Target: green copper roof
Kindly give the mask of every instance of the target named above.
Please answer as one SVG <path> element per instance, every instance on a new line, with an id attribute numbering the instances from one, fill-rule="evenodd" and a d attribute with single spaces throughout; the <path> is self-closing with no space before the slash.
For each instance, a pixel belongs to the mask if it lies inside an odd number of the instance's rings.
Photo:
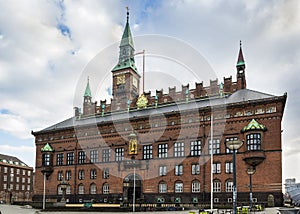
<path id="1" fill-rule="evenodd" d="M 258 130 L 265 131 L 266 129 L 265 125 L 260 124 L 254 119 L 252 119 L 249 124 L 245 126 L 242 130 L 242 132 L 245 132 L 254 130 Z"/>
<path id="2" fill-rule="evenodd" d="M 237 65 L 236 64 L 237 68 L 239 66 L 244 66 L 245 64 L 245 62 L 242 50 L 242 44 L 240 40 L 240 47 L 238 56 Z"/>
<path id="3" fill-rule="evenodd" d="M 240 61 L 236 63 L 238 64 L 236 66 L 246 65 L 245 64 L 245 62 L 244 61 Z"/>
<path id="4" fill-rule="evenodd" d="M 123 62 L 118 63 L 113 69 L 112 71 L 116 71 L 124 69 L 129 68 L 133 69 L 135 72 L 138 72 L 133 59 L 129 59 Z"/>
<path id="5" fill-rule="evenodd" d="M 50 144 L 48 143 L 40 150 L 43 152 L 53 152 L 54 151 Z"/>
<path id="6" fill-rule="evenodd" d="M 131 32 L 128 20 L 127 21 L 123 34 L 122 39 L 120 45 L 120 46 L 124 46 L 129 45 L 133 47 L 134 47 L 133 40 L 131 33 Z"/>
<path id="7" fill-rule="evenodd" d="M 85 97 L 92 97 L 90 88 L 89 83 L 89 78 L 88 80 L 85 91 L 84 96 Z"/>

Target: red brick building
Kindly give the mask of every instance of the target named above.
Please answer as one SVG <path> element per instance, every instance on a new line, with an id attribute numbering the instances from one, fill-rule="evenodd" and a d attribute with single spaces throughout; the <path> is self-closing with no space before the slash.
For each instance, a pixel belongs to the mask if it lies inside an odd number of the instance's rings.
<path id="1" fill-rule="evenodd" d="M 92 200 L 102 203 L 108 202 L 125 204 L 133 202 L 134 196 L 136 203 L 153 204 L 183 204 L 188 205 L 209 204 L 211 188 L 211 171 L 213 175 L 214 205 L 232 205 L 233 174 L 232 151 L 226 148 L 225 141 L 242 140 L 245 144 L 236 152 L 238 204 L 249 204 L 249 176 L 246 170 L 250 168 L 257 170 L 252 177 L 254 202 L 277 206 L 282 203 L 282 163 L 281 124 L 287 95 L 276 96 L 248 89 L 246 85 L 245 64 L 241 46 L 236 67 L 236 80 L 225 78 L 222 83 L 212 79 L 209 86 L 205 86 L 201 83 L 196 83 L 194 88 L 190 88 L 188 84 L 179 91 L 171 87 L 166 95 L 163 91 L 156 91 L 155 97 L 148 93 L 139 94 L 141 77 L 135 65 L 133 40 L 127 16 L 127 20 L 120 46 L 119 61 L 112 71 L 113 80 L 112 84 L 113 92 L 112 102 L 100 101 L 100 105 L 93 101 L 89 81 L 83 94 L 83 111 L 76 107 L 74 117 L 34 133 L 36 146 L 36 172 L 34 200 L 41 201 L 43 194 L 43 174 L 46 178 L 46 201 L 59 201 L 62 196 L 61 183 L 65 179 L 68 184 L 66 196 L 68 202 L 79 203 Z M 210 151 L 213 151 L 213 167 L 210 161 Z M 211 138 L 213 146 L 211 150 Z"/>
<path id="2" fill-rule="evenodd" d="M 27 165 L 16 157 L 2 154 L 0 154 L 0 203 L 7 203 L 22 202 L 26 201 L 27 202 L 32 200 L 33 186 L 33 168 Z"/>

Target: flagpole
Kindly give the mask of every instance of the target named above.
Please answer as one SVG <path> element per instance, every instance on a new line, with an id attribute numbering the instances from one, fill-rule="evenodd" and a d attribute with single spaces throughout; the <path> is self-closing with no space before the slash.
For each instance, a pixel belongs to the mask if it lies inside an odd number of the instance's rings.
<path id="1" fill-rule="evenodd" d="M 135 175 L 136 177 L 135 166 L 134 169 L 134 179 L 133 194 L 133 212 L 135 212 L 135 204 L 136 192 L 135 194 L 136 188 L 136 182 L 135 178 L 136 180 Z"/>
<path id="2" fill-rule="evenodd" d="M 211 162 L 211 214 L 213 210 L 213 147 L 214 143 L 213 142 L 213 113 L 211 113 L 211 140 L 210 138 L 211 144 L 211 152 L 210 150 L 211 156 L 210 158 Z"/>

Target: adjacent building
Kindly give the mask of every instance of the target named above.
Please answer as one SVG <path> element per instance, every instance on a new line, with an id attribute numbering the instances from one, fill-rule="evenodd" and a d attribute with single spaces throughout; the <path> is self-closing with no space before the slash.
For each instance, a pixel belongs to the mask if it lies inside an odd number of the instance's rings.
<path id="1" fill-rule="evenodd" d="M 33 185 L 33 168 L 27 165 L 16 157 L 2 154 L 0 154 L 0 202 L 5 203 L 21 202 L 28 201 L 32 201 Z"/>
<path id="2" fill-rule="evenodd" d="M 66 201 L 72 203 L 80 203 L 91 201 L 102 203 L 119 203 L 125 206 L 134 203 L 155 206 L 210 204 L 211 190 L 213 190 L 213 201 L 215 205 L 231 205 L 233 198 L 233 152 L 224 146 L 227 141 L 244 141 L 242 147 L 237 151 L 236 160 L 238 204 L 249 204 L 249 188 L 250 176 L 247 171 L 256 172 L 251 175 L 253 198 L 253 202 L 273 206 L 282 205 L 282 155 L 281 126 L 287 95 L 276 96 L 249 89 L 246 84 L 246 66 L 241 46 L 239 50 L 235 73 L 236 78 L 226 77 L 223 81 L 211 80 L 208 86 L 196 82 L 194 88 L 186 84 L 178 91 L 173 87 L 166 93 L 159 89 L 154 96 L 149 92 L 140 92 L 141 77 L 135 64 L 133 40 L 127 16 L 127 21 L 120 45 L 119 60 L 111 72 L 113 97 L 110 103 L 103 101 L 93 102 L 89 81 L 83 93 L 83 111 L 76 107 L 74 116 L 59 123 L 39 131 L 31 132 L 35 136 L 36 152 L 36 175 L 34 193 L 34 200 L 42 201 L 45 180 L 45 192 L 47 201 L 60 201 L 64 190 L 61 186 L 66 184 Z"/>

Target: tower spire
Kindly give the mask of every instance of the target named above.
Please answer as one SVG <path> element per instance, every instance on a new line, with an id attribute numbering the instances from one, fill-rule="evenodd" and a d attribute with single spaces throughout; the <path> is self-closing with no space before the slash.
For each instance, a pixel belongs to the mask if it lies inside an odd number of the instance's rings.
<path id="1" fill-rule="evenodd" d="M 244 58 L 242 50 L 242 43 L 240 40 L 240 47 L 239 51 L 238 58 L 236 66 L 237 72 L 237 76 L 238 88 L 241 89 L 245 89 L 246 87 L 245 69 L 246 67 Z"/>
<path id="2" fill-rule="evenodd" d="M 239 66 L 244 66 L 245 68 L 245 62 L 242 50 L 242 42 L 240 39 L 240 47 L 238 56 L 237 65 L 236 64 L 237 68 Z"/>
<path id="3" fill-rule="evenodd" d="M 135 65 L 134 54 L 135 48 L 134 50 L 134 45 L 132 36 L 129 23 L 129 9 L 130 8 L 126 7 L 127 12 L 126 13 L 126 22 L 122 37 L 119 48 L 120 48 L 119 55 L 119 60 L 118 64 L 114 67 L 113 71 L 115 71 L 126 68 L 132 68 L 136 73 L 137 71 L 137 69 Z"/>
<path id="4" fill-rule="evenodd" d="M 84 97 L 92 97 L 91 94 L 91 92 L 89 82 L 89 76 L 87 79 L 87 83 L 84 95 Z"/>

